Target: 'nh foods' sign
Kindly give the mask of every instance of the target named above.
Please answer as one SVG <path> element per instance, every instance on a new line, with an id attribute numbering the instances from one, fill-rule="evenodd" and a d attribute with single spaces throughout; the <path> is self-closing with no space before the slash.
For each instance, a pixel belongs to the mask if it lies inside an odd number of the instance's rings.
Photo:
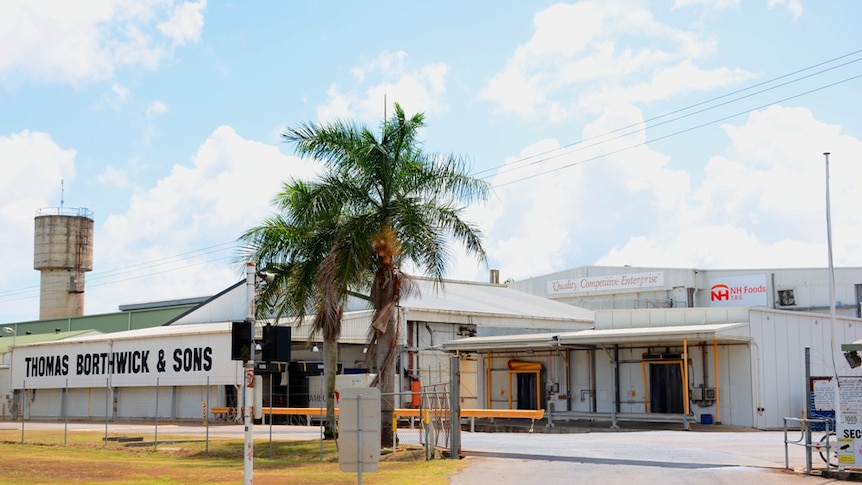
<path id="1" fill-rule="evenodd" d="M 710 306 L 716 307 L 727 306 L 767 306 L 767 297 L 766 274 L 760 274 L 758 275 L 750 275 L 720 278 L 715 278 L 710 280 Z"/>

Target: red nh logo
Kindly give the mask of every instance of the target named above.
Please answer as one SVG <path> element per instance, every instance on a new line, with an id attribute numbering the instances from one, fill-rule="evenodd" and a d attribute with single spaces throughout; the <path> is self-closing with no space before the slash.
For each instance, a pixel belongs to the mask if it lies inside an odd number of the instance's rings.
<path id="1" fill-rule="evenodd" d="M 729 286 L 725 284 L 716 284 L 711 287 L 711 291 L 710 295 L 711 301 L 721 301 L 730 299 L 730 295 Z"/>

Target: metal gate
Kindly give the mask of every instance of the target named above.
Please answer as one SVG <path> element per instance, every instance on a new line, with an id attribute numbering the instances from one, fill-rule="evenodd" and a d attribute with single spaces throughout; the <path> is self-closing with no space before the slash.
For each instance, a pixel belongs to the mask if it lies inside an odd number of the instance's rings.
<path id="1" fill-rule="evenodd" d="M 451 414 L 450 409 L 450 385 L 445 383 L 423 386 L 421 390 L 421 399 L 420 412 L 423 424 L 420 439 L 423 444 L 439 448 L 449 449 L 450 443 Z"/>

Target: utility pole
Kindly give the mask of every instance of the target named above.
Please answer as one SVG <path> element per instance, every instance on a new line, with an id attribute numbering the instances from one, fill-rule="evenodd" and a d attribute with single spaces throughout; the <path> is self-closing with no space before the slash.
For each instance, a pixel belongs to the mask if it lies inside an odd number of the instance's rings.
<path id="1" fill-rule="evenodd" d="M 254 432 L 253 434 L 254 418 L 252 406 L 254 402 L 254 384 L 255 380 L 254 371 L 255 341 L 255 285 L 256 279 L 255 262 L 246 262 L 247 276 L 246 282 L 247 308 L 246 321 L 251 323 L 249 350 L 249 357 L 244 366 L 245 377 L 244 382 L 244 432 L 244 485 L 253 485 Z"/>
<path id="2" fill-rule="evenodd" d="M 827 235 L 829 291 L 830 305 L 831 341 L 832 347 L 831 352 L 834 377 L 834 403 L 835 421 L 832 429 L 837 433 L 839 428 L 843 429 L 844 425 L 842 417 L 841 401 L 840 396 L 840 383 L 838 367 L 835 360 L 836 349 L 840 349 L 837 342 L 836 319 L 836 311 L 834 273 L 832 243 L 831 216 L 831 211 L 829 181 L 829 152 L 824 152 L 826 175 L 826 213 Z M 839 461 L 839 471 L 843 471 L 844 464 Z"/>

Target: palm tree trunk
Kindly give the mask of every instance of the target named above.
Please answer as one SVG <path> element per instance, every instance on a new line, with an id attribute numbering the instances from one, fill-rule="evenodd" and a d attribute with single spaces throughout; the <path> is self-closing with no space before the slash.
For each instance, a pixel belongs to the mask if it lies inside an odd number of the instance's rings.
<path id="1" fill-rule="evenodd" d="M 394 317 L 391 317 L 385 332 L 378 339 L 377 357 L 378 379 L 378 385 L 381 395 L 381 447 L 394 447 L 393 438 L 392 420 L 395 408 L 395 361 L 394 354 L 397 350 L 397 335 L 398 325 Z"/>
<path id="2" fill-rule="evenodd" d="M 335 392 L 337 369 L 338 347 L 337 340 L 333 341 L 324 338 L 323 345 L 324 371 L 324 382 L 326 405 L 326 417 L 325 438 L 336 438 L 336 429 L 337 431 L 335 412 Z"/>

